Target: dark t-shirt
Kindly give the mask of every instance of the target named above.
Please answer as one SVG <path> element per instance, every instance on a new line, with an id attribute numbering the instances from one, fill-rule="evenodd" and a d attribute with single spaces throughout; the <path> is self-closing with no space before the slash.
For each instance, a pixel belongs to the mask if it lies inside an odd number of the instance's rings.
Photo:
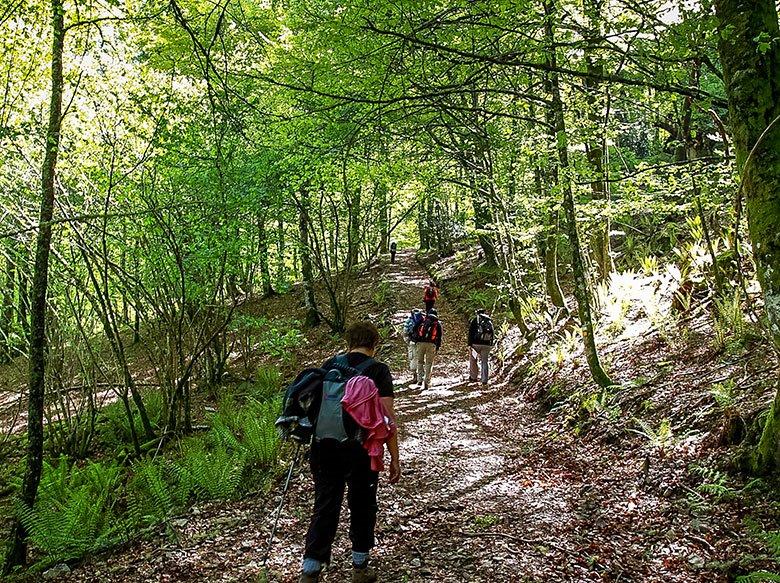
<path id="1" fill-rule="evenodd" d="M 380 397 L 394 397 L 393 380 L 388 366 L 380 362 L 376 361 L 362 373 L 373 380 L 377 386 Z M 346 353 L 346 355 L 350 366 L 355 367 L 359 365 L 369 358 L 367 355 L 356 352 Z M 332 357 L 325 362 L 322 367 L 327 370 L 333 366 L 334 362 L 337 357 Z"/>

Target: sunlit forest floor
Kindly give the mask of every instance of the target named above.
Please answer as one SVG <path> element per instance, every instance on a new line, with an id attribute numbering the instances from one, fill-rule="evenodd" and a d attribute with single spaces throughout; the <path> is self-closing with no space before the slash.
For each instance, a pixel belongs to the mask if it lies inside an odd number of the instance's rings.
<path id="1" fill-rule="evenodd" d="M 390 364 L 396 380 L 396 402 L 401 428 L 402 483 L 380 486 L 380 513 L 375 560 L 384 581 L 631 582 L 726 582 L 735 574 L 768 566 L 758 532 L 776 526 L 779 514 L 765 483 L 745 483 L 723 472 L 742 411 L 751 408 L 769 371 L 759 348 L 720 357 L 710 344 L 704 320 L 690 322 L 685 348 L 672 346 L 645 328 L 630 339 L 625 333 L 605 345 L 605 354 L 622 385 L 612 394 L 599 393 L 588 381 L 587 370 L 575 354 L 552 363 L 545 355 L 554 341 L 543 338 L 513 356 L 516 346 L 502 347 L 504 363 L 488 387 L 466 383 L 466 326 L 468 309 L 449 289 L 474 286 L 474 271 L 460 268 L 453 258 L 431 266 L 442 280 L 443 297 L 437 306 L 446 331 L 432 387 L 425 392 L 413 384 L 405 365 L 405 345 L 398 330 L 410 307 L 417 305 L 426 273 L 411 252 L 403 252 L 395 265 L 377 265 L 356 293 L 355 311 L 396 327 L 379 356 Z M 281 485 L 270 491 L 238 501 L 203 503 L 163 527 L 151 538 L 85 561 L 60 581 L 264 581 L 262 562 Z M 296 582 L 312 494 L 305 462 L 297 470 L 268 565 L 268 581 Z M 344 521 L 324 582 L 348 581 L 349 542 Z M 733 378 L 750 398 L 726 413 L 706 387 Z M 335 349 L 335 340 L 324 335 L 305 349 L 307 364 L 317 362 Z M 380 314 L 371 299 L 379 288 L 386 306 Z M 290 299 L 271 299 L 275 311 Z"/>

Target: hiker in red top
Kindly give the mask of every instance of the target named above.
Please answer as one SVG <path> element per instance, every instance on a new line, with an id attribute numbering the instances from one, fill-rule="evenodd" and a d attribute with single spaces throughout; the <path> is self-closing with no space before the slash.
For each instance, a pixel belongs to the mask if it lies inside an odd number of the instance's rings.
<path id="1" fill-rule="evenodd" d="M 429 281 L 424 290 L 423 300 L 425 304 L 426 308 L 426 313 L 430 313 L 433 309 L 436 301 L 439 297 L 440 293 L 438 288 L 433 280 L 429 280 Z"/>

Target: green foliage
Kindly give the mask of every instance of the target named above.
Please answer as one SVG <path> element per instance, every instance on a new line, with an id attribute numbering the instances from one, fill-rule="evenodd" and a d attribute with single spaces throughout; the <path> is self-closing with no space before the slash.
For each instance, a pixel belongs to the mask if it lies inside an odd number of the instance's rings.
<path id="1" fill-rule="evenodd" d="M 132 442 L 132 436 L 128 417 L 123 403 L 119 399 L 104 407 L 98 414 L 97 428 L 98 438 L 101 444 L 109 450 L 120 451 L 126 450 Z M 156 427 L 160 427 L 164 406 L 164 397 L 162 392 L 157 390 L 151 390 L 143 393 L 144 404 L 151 423 Z M 136 434 L 142 440 L 144 433 L 140 417 L 132 401 L 130 402 Z"/>
<path id="2" fill-rule="evenodd" d="M 372 293 L 372 302 L 377 306 L 383 308 L 387 307 L 388 305 L 392 305 L 394 294 L 391 284 L 387 281 L 381 281 L 374 289 Z"/>
<path id="3" fill-rule="evenodd" d="M 756 537 L 763 542 L 775 563 L 780 562 L 780 530 L 774 530 L 768 531 L 756 524 L 752 524 L 751 529 Z M 780 581 L 780 574 L 763 570 L 736 577 L 735 583 L 750 583 L 773 582 Z"/>
<path id="4" fill-rule="evenodd" d="M 634 419 L 639 428 L 629 430 L 646 438 L 650 443 L 652 447 L 659 450 L 663 456 L 668 447 L 674 443 L 674 435 L 672 430 L 670 421 L 664 418 L 660 423 L 657 429 L 647 422 L 641 419 Z"/>
<path id="5" fill-rule="evenodd" d="M 728 379 L 722 382 L 714 383 L 710 388 L 710 392 L 715 400 L 718 407 L 722 410 L 730 409 L 735 405 L 736 397 L 734 393 L 735 383 L 732 379 Z"/>
<path id="6" fill-rule="evenodd" d="M 197 499 L 227 499 L 235 497 L 240 488 L 246 465 L 246 457 L 243 451 L 236 449 L 230 449 L 219 445 L 207 448 L 200 440 L 186 440 L 181 443 L 181 458 L 175 462 L 176 472 L 181 483 L 185 483 L 192 486 L 192 491 Z"/>
<path id="7" fill-rule="evenodd" d="M 737 576 L 735 579 L 735 583 L 757 583 L 776 582 L 780 582 L 780 574 L 773 573 L 766 571 L 757 571 L 745 575 Z"/>
<path id="8" fill-rule="evenodd" d="M 714 468 L 695 464 L 691 468 L 691 472 L 701 477 L 702 482 L 697 488 L 698 493 L 710 495 L 716 502 L 724 501 L 734 497 L 737 491 L 727 483 L 729 480 L 728 475 Z"/>
<path id="9" fill-rule="evenodd" d="M 244 358 L 248 360 L 253 354 L 285 360 L 289 362 L 292 358 L 291 349 L 307 342 L 301 330 L 302 326 L 300 322 L 292 318 L 278 317 L 270 318 L 246 315 L 241 315 L 234 318 L 233 330 L 241 339 L 244 352 Z"/>
<path id="10" fill-rule="evenodd" d="M 133 464 L 130 482 L 128 486 L 128 513 L 131 523 L 137 526 L 146 526 L 156 524 L 169 518 L 176 510 L 185 506 L 190 499 L 194 487 L 189 473 L 177 471 L 177 466 L 161 458 L 146 460 L 141 460 Z"/>
<path id="11" fill-rule="evenodd" d="M 486 514 L 484 515 L 478 515 L 474 517 L 474 523 L 476 528 L 483 530 L 488 529 L 494 526 L 500 522 L 500 518 L 493 514 Z"/>
<path id="12" fill-rule="evenodd" d="M 17 503 L 16 512 L 30 535 L 30 540 L 49 561 L 62 561 L 80 557 L 115 543 L 121 538 L 126 526 L 116 507 L 121 494 L 123 469 L 116 463 L 105 463 L 91 462 L 81 468 L 71 466 L 66 458 L 60 458 L 54 466 L 45 461 L 37 501 L 32 509 Z"/>
<path id="13" fill-rule="evenodd" d="M 737 351 L 743 348 L 750 335 L 750 328 L 748 322 L 746 322 L 742 308 L 741 292 L 739 288 L 735 288 L 732 294 L 714 300 L 713 324 L 714 338 L 713 342 L 717 350 Z"/>

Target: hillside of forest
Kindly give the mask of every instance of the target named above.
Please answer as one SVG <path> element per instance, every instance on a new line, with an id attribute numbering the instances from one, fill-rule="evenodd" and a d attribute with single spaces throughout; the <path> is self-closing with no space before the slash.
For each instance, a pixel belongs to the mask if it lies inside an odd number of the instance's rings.
<path id="1" fill-rule="evenodd" d="M 748 581 L 748 573 L 769 572 L 777 563 L 772 536 L 779 517 L 776 481 L 746 476 L 742 459 L 760 433 L 759 414 L 771 392 L 776 365 L 766 357 L 769 346 L 742 321 L 740 335 L 725 327 L 708 302 L 694 299 L 685 315 L 672 312 L 672 294 L 657 282 L 669 276 L 656 272 L 617 274 L 602 300 L 599 336 L 604 358 L 616 375 L 616 384 L 604 390 L 591 380 L 571 319 L 563 316 L 549 332 L 527 338 L 514 323 L 510 309 L 501 306 L 496 270 L 481 265 L 476 248 L 467 245 L 449 257 L 401 251 L 396 265 L 384 258 L 366 271 L 351 295 L 352 312 L 383 325 L 382 359 L 389 363 L 396 383 L 404 474 L 401 483 L 382 491 L 378 557 L 387 580 L 646 581 Z M 312 498 L 306 463 L 297 463 L 289 495 L 270 554 L 267 545 L 286 467 L 295 451 L 277 442 L 273 429 L 281 383 L 299 368 L 315 365 L 344 347 L 336 336 L 298 329 L 306 310 L 291 292 L 241 306 L 237 321 L 250 321 L 231 340 L 240 344 L 244 335 L 259 340 L 250 354 L 238 348 L 227 361 L 219 391 L 196 392 L 192 414 L 198 436 L 162 446 L 145 461 L 131 462 L 126 486 L 111 450 L 131 440 L 114 397 L 98 414 L 93 459 L 63 474 L 64 460 L 46 467 L 42 488 L 55 506 L 38 517 L 39 570 L 22 579 L 55 578 L 62 581 L 294 581 Z M 410 306 L 418 305 L 423 284 L 432 275 L 443 289 L 439 313 L 445 327 L 444 345 L 428 392 L 410 382 L 401 328 Z M 474 309 L 489 305 L 500 330 L 493 377 L 486 388 L 467 383 L 466 325 Z M 348 575 L 335 563 L 326 580 L 343 581 Z M 106 550 L 90 558 L 87 549 L 101 541 Z M 101 496 L 104 506 L 85 508 L 92 496 Z M 344 553 L 350 544 L 342 534 L 336 545 Z M 660 327 L 655 310 L 672 321 Z M 280 329 L 282 312 L 289 317 L 285 334 Z M 132 371 L 141 378 L 141 358 Z"/>

